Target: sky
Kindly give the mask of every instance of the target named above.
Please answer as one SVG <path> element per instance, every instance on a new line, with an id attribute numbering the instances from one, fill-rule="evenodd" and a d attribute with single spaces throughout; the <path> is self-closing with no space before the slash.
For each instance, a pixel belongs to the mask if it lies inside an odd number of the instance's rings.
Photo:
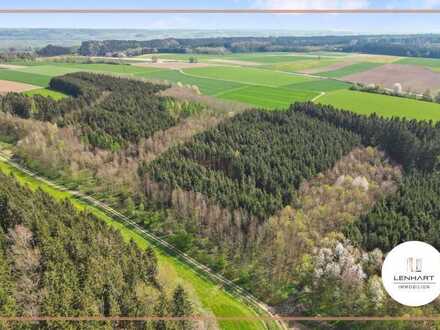
<path id="1" fill-rule="evenodd" d="M 104 28 L 169 29 L 274 30 L 305 31 L 330 31 L 362 33 L 440 33 L 440 14 L 0 14 L 0 28 Z M 397 8 L 440 8 L 440 0 L 159 0 L 74 0 L 14 0 L 16 1 L 0 1 L 0 9 L 21 8 L 215 8 L 219 9 L 236 8 L 302 9 L 332 9 Z"/>

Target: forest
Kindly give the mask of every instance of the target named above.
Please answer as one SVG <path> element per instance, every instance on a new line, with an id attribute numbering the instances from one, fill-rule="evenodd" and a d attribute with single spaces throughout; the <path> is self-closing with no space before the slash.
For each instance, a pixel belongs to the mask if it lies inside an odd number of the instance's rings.
<path id="1" fill-rule="evenodd" d="M 193 142 L 172 150 L 146 168 L 145 173 L 154 181 L 168 185 L 173 189 L 189 190 L 201 193 L 218 201 L 221 206 L 232 210 L 240 208 L 261 219 L 273 214 L 283 206 L 292 201 L 294 193 L 302 181 L 308 179 L 331 166 L 360 142 L 353 134 L 296 114 L 292 111 L 270 112 L 254 110 L 245 112 L 222 124 L 197 136 Z"/>
<path id="2" fill-rule="evenodd" d="M 292 109 L 334 125 L 338 127 L 345 128 L 360 135 L 364 144 L 380 147 L 396 162 L 404 166 L 405 174 L 400 182 L 397 192 L 386 197 L 379 201 L 373 209 L 345 228 L 345 232 L 352 241 L 357 243 L 367 250 L 378 248 L 385 252 L 403 241 L 416 240 L 425 241 L 437 247 L 440 243 L 437 235 L 439 222 L 440 179 L 439 175 L 440 165 L 440 125 L 429 122 L 399 119 L 395 118 L 387 120 L 375 115 L 368 117 L 354 114 L 347 111 L 339 111 L 331 107 L 306 104 L 294 104 Z"/>
<path id="3" fill-rule="evenodd" d="M 404 177 L 399 186 L 397 193 L 389 196 L 376 205 L 369 213 L 361 217 L 353 224 L 346 229 L 347 236 L 367 250 L 379 248 L 383 251 L 388 251 L 401 242 L 414 240 L 426 242 L 440 249 L 440 239 L 438 235 L 440 223 L 440 206 L 439 202 L 440 194 L 440 174 L 437 170 L 436 172 L 427 174 L 415 173 Z"/>
<path id="4" fill-rule="evenodd" d="M 200 50 L 204 51 L 210 49 L 219 53 L 227 53 L 285 51 L 295 51 L 320 50 L 337 51 L 404 56 L 440 58 L 440 36 L 435 34 L 422 34 L 418 35 L 375 35 L 337 36 L 314 36 L 256 37 L 197 38 L 187 39 L 170 38 L 143 41 L 131 40 L 123 40 L 83 41 L 78 54 L 86 56 L 105 56 L 111 54 L 124 53 L 129 56 L 155 52 L 166 53 L 196 53 Z"/>
<path id="5" fill-rule="evenodd" d="M 186 292 L 181 286 L 176 287 L 171 296 L 167 295 L 162 283 L 158 279 L 158 267 L 156 257 L 152 249 L 140 250 L 134 242 L 126 243 L 119 232 L 110 228 L 101 220 L 86 212 L 79 213 L 68 201 L 58 202 L 41 190 L 34 192 L 21 185 L 13 178 L 0 173 L 1 186 L 0 192 L 0 307 L 2 316 L 141 316 L 150 315 L 187 316 L 192 315 L 192 307 Z M 150 321 L 141 323 L 119 322 L 113 325 L 109 322 L 72 323 L 61 321 L 49 321 L 40 323 L 12 324 L 2 321 L 1 328 L 40 329 L 67 328 L 72 329 L 110 329 L 114 327 L 129 329 L 190 329 L 193 325 L 185 321 L 176 321 L 169 323 L 162 321 Z"/>
<path id="6" fill-rule="evenodd" d="M 10 93 L 1 99 L 1 105 L 4 112 L 19 116 L 23 118 L 30 118 L 55 123 L 61 127 L 74 126 L 81 130 L 84 139 L 92 146 L 107 149 L 117 150 L 131 142 L 137 142 L 142 138 L 148 138 L 155 132 L 175 125 L 178 119 L 166 110 L 164 104 L 166 98 L 155 95 L 166 87 L 139 81 L 87 73 L 76 73 L 53 78 L 50 83 L 50 88 L 73 96 L 56 101 L 50 98 L 37 95 L 30 97 L 15 93 Z"/>
<path id="7" fill-rule="evenodd" d="M 45 57 L 56 56 L 72 54 L 74 53 L 74 47 L 67 47 L 50 44 L 48 44 L 48 45 L 44 47 L 37 50 L 37 55 Z"/>
<path id="8" fill-rule="evenodd" d="M 439 187 L 440 126 L 431 122 L 357 115 L 351 112 L 311 103 L 298 103 L 283 111 L 247 110 L 182 89 L 120 78 L 90 74 L 76 73 L 53 79 L 50 86 L 71 96 L 59 101 L 39 96 L 28 97 L 11 93 L 1 98 L 0 140 L 11 143 L 14 159 L 45 175 L 59 179 L 93 194 L 129 216 L 136 222 L 251 292 L 283 315 L 429 315 L 440 310 L 437 301 L 425 308 L 407 309 L 392 301 L 383 290 L 379 276 L 384 254 L 397 243 L 409 239 L 423 239 L 438 247 Z M 316 325 L 346 329 L 367 327 L 360 323 Z M 430 329 L 433 322 L 421 324 L 421 329 Z M 394 323 L 387 325 L 408 329 L 412 327 Z M 94 139 L 92 132 L 99 132 L 100 139 Z"/>

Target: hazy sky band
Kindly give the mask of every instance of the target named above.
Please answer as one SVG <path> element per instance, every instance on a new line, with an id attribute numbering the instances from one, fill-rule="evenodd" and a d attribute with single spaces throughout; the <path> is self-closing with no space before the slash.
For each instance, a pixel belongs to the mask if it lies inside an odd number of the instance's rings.
<path id="1" fill-rule="evenodd" d="M 338 31 L 360 33 L 393 33 L 440 32 L 440 14 L 300 14 L 145 14 L 37 14 L 1 14 L 0 19 L 0 27 L 21 28 L 102 28 L 177 29 L 269 29 L 299 31 Z M 378 9 L 440 9 L 440 0 L 342 0 L 213 0 L 209 1 L 189 0 L 126 0 L 122 1 L 108 0 L 104 1 L 82 0 L 71 1 L 31 0 L 16 0 L 0 4 L 0 9 L 37 9 L 52 8 L 56 9 L 73 8 L 93 9 L 104 8 L 129 8 L 133 9 L 146 8 L 154 9 L 169 8 L 191 9 L 195 8 L 214 9 L 300 9 L 304 10 L 325 9 L 361 9 L 365 10 Z"/>
<path id="2" fill-rule="evenodd" d="M 67 0 L 63 1 L 43 0 L 16 0 L 5 3 L 1 3 L 0 7 L 5 9 L 18 8 L 24 9 L 28 8 L 57 8 L 62 9 L 83 8 L 87 9 L 108 8 L 131 8 L 135 9 L 146 8 L 154 9 L 165 8 L 198 9 L 202 8 L 213 9 L 309 9 L 375 9 L 379 8 L 390 9 L 427 9 L 440 8 L 440 0 L 213 0 L 209 1 L 203 0 L 126 0 L 106 0 L 105 2 L 101 0 L 81 0 L 73 1 Z"/>

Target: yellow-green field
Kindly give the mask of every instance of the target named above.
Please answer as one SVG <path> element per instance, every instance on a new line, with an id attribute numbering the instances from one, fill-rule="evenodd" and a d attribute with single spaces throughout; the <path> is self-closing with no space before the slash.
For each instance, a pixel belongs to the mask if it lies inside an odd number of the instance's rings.
<path id="1" fill-rule="evenodd" d="M 317 102 L 324 104 L 329 104 L 339 108 L 352 111 L 361 114 L 367 115 L 374 113 L 387 117 L 405 117 L 409 119 L 426 120 L 432 120 L 436 122 L 440 120 L 440 104 L 415 100 L 406 98 L 389 96 L 357 91 L 345 90 L 339 90 L 327 94 L 320 98 Z"/>
<path id="2" fill-rule="evenodd" d="M 68 96 L 64 94 L 57 91 L 46 88 L 42 88 L 40 89 L 36 89 L 24 92 L 22 93 L 28 96 L 39 95 L 47 97 L 50 97 L 55 100 L 59 100 Z"/>

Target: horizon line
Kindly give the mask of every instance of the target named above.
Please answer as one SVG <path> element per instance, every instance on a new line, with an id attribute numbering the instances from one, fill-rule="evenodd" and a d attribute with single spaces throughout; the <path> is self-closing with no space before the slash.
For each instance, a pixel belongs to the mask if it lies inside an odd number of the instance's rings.
<path id="1" fill-rule="evenodd" d="M 319 9 L 252 9 L 248 8 L 238 9 L 219 9 L 197 8 L 190 9 L 176 8 L 160 8 L 156 9 L 150 8 L 93 8 L 89 9 L 83 8 L 39 8 L 12 8 L 8 9 L 4 8 L 0 8 L 0 14 L 327 14 L 416 14 L 440 14 L 440 8 L 435 9 L 413 8 L 403 8 L 399 9 L 383 8 L 378 8 L 370 9 L 366 8 L 352 9 L 339 9 L 335 8 Z"/>

